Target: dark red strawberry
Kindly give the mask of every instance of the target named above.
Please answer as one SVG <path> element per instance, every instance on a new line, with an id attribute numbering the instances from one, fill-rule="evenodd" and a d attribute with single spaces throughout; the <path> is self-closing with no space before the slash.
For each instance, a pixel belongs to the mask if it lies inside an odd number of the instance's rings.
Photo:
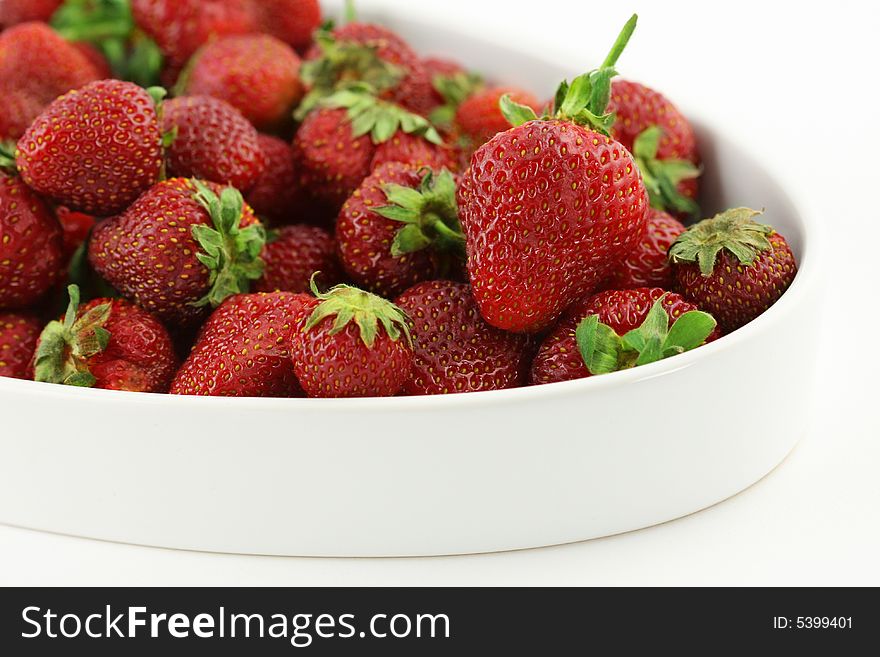
<path id="1" fill-rule="evenodd" d="M 154 99 L 146 90 L 132 83 L 115 80 L 104 80 L 91 83 L 80 89 L 68 93 L 51 103 L 28 129 L 18 143 L 16 163 L 24 181 L 37 192 L 73 209 L 99 216 L 111 215 L 123 210 L 158 179 L 162 164 L 162 138 Z"/>
<path id="2" fill-rule="evenodd" d="M 72 284 L 69 288 L 70 303 L 62 320 L 50 322 L 41 333 L 34 356 L 34 377 L 36 381 L 85 387 L 140 392 L 167 392 L 178 363 L 169 334 L 160 322 L 147 312 L 123 299 L 98 298 L 80 307 L 78 286 Z"/>
<path id="3" fill-rule="evenodd" d="M 611 276 L 601 285 L 607 289 L 623 289 L 643 287 L 658 287 L 671 290 L 673 282 L 672 268 L 667 255 L 670 245 L 687 229 L 680 222 L 665 212 L 651 208 L 648 214 L 646 227 L 641 240 L 618 266 L 613 269 Z"/>
<path id="4" fill-rule="evenodd" d="M 257 142 L 265 160 L 265 168 L 247 194 L 245 198 L 256 214 L 267 219 L 272 223 L 282 224 L 305 219 L 301 214 L 301 193 L 299 180 L 293 160 L 293 152 L 290 145 L 283 140 L 273 136 L 259 134 Z"/>
<path id="5" fill-rule="evenodd" d="M 627 290 L 610 290 L 586 297 L 574 303 L 542 343 L 532 365 L 531 380 L 534 385 L 571 380 L 652 362 L 717 339 L 720 334 L 712 317 L 701 312 L 692 315 L 698 308 L 678 295 L 658 288 L 639 288 Z M 686 315 L 690 315 L 676 330 L 677 322 Z M 629 335 L 626 345 L 622 345 L 619 339 Z M 592 317 L 592 322 L 583 322 Z"/>
<path id="6" fill-rule="evenodd" d="M 190 354 L 177 373 L 171 386 L 170 394 L 248 397 L 299 397 L 303 394 L 294 374 L 289 347 L 295 321 L 312 298 L 310 295 L 277 292 L 270 294 L 239 294 L 226 299 L 206 321 Z"/>
<path id="7" fill-rule="evenodd" d="M 265 231 L 236 189 L 196 180 L 176 178 L 158 183 L 145 193 L 122 214 L 99 223 L 93 231 L 89 246 L 89 260 L 96 272 L 121 293 L 172 326 L 194 324 L 230 295 L 248 291 L 249 283 L 261 277 L 263 264 L 259 256 L 265 241 Z"/>
<path id="8" fill-rule="evenodd" d="M 1 0 L 0 5 L 0 29 L 4 29 L 18 24 L 32 21 L 47 22 L 64 0 Z"/>
<path id="9" fill-rule="evenodd" d="M 86 240 L 96 221 L 94 216 L 74 211 L 59 205 L 54 211 L 62 230 L 62 239 L 64 259 L 66 263 L 70 258 Z"/>
<path id="10" fill-rule="evenodd" d="M 62 234 L 60 226 L 44 203 L 17 177 L 0 172 L 0 308 L 19 308 L 32 305 L 41 299 L 52 287 L 60 277 L 63 266 L 62 243 Z"/>
<path id="11" fill-rule="evenodd" d="M 389 301 L 350 286 L 340 285 L 323 294 L 314 289 L 317 297 L 310 300 L 297 323 L 291 339 L 291 353 L 296 376 L 309 397 L 369 397 L 392 396 L 400 391 L 410 376 L 413 355 L 407 319 L 404 313 Z"/>
<path id="12" fill-rule="evenodd" d="M 174 66 L 182 67 L 197 50 L 211 39 L 227 35 L 251 33 L 256 29 L 248 0 L 131 0 L 132 11 L 137 25 L 158 43 L 163 52 Z"/>
<path id="13" fill-rule="evenodd" d="M 481 317 L 468 285 L 449 281 L 431 281 L 420 283 L 405 292 L 394 302 L 411 318 L 414 356 L 412 376 L 403 389 L 409 395 L 425 395 L 496 390 L 517 387 L 523 384 L 528 367 L 527 337 L 502 331 L 487 324 Z"/>
<path id="14" fill-rule="evenodd" d="M 470 153 L 499 133 L 511 129 L 511 124 L 503 114 L 499 106 L 500 99 L 506 95 L 515 103 L 529 107 L 537 113 L 541 110 L 542 102 L 530 92 L 514 87 L 492 87 L 474 93 L 462 101 L 455 114 L 455 124 L 458 134 L 466 146 L 466 150 Z"/>
<path id="15" fill-rule="evenodd" d="M 612 135 L 633 153 L 640 168 L 651 199 L 652 206 L 685 216 L 696 216 L 700 210 L 695 201 L 698 190 L 697 179 L 700 161 L 694 130 L 685 116 L 663 95 L 641 84 L 625 80 L 614 80 L 608 111 L 616 113 Z"/>
<path id="16" fill-rule="evenodd" d="M 260 147 L 258 134 L 256 130 L 239 111 L 224 101 L 208 96 L 186 96 L 165 101 L 162 105 L 162 131 L 169 135 L 170 144 L 166 149 L 168 175 L 180 177 L 192 177 L 232 186 L 244 192 L 251 188 L 266 168 L 266 159 Z"/>
<path id="17" fill-rule="evenodd" d="M 299 75 L 300 59 L 290 46 L 270 35 L 241 35 L 221 38 L 211 42 L 199 50 L 182 76 L 181 88 L 186 95 L 207 95 L 224 100 L 236 108 L 259 129 L 271 130 L 290 123 L 290 113 L 303 94 Z"/>
<path id="18" fill-rule="evenodd" d="M 538 121 L 532 109 L 502 98 L 503 111 L 517 126 L 494 137 L 475 152 L 469 170 L 462 176 L 458 200 L 462 227 L 467 238 L 468 268 L 475 298 L 485 319 L 495 327 L 517 332 L 539 332 L 551 325 L 570 303 L 594 289 L 636 245 L 644 229 L 648 207 L 647 195 L 637 168 L 627 149 L 607 135 L 613 117 L 605 113 L 614 63 L 635 26 L 635 15 L 627 24 L 602 68 L 560 86 L 554 117 Z"/>
<path id="19" fill-rule="evenodd" d="M 771 227 L 753 221 L 761 212 L 745 208 L 734 208 L 700 222 L 681 235 L 668 251 L 675 277 L 675 289 L 685 297 L 713 314 L 725 332 L 730 332 L 748 323 L 763 313 L 778 300 L 791 284 L 797 271 L 797 264 L 791 249 L 784 238 Z"/>
<path id="20" fill-rule="evenodd" d="M 438 144 L 431 142 L 420 136 L 399 131 L 387 141 L 376 145 L 370 167 L 373 172 L 385 163 L 402 163 L 416 168 L 447 169 L 451 171 L 459 171 L 459 153 L 454 149 L 443 144 Z"/>
<path id="21" fill-rule="evenodd" d="M 0 140 L 14 140 L 20 137 L 44 108 L 59 96 L 100 78 L 99 70 L 73 45 L 63 39 L 44 23 L 25 23 L 0 33 L 0 96 L 3 100 L 3 106 L 0 112 Z"/>
<path id="22" fill-rule="evenodd" d="M 27 313 L 0 312 L 0 377 L 6 377 L 22 379 L 30 378 L 30 365 L 42 326 L 37 317 Z"/>
<path id="23" fill-rule="evenodd" d="M 94 66 L 97 75 L 97 79 L 109 79 L 114 77 L 114 73 L 108 61 L 99 49 L 92 44 L 84 41 L 82 42 L 74 42 L 70 43 Z"/>
<path id="24" fill-rule="evenodd" d="M 455 178 L 446 170 L 436 174 L 398 163 L 390 163 L 380 167 L 364 181 L 343 206 L 336 224 L 336 237 L 341 261 L 348 274 L 357 285 L 391 298 L 417 282 L 459 273 L 464 257 L 464 239 L 460 229 L 455 198 Z"/>
<path id="25" fill-rule="evenodd" d="M 394 92 L 394 99 L 408 110 L 429 118 L 436 123 L 433 112 L 447 103 L 447 98 L 443 91 L 446 81 L 452 79 L 472 79 L 462 66 L 450 60 L 435 58 L 428 58 L 417 61 L 410 69 L 410 73 L 401 82 Z"/>
<path id="26" fill-rule="evenodd" d="M 251 11 L 259 31 L 270 34 L 285 42 L 298 51 L 302 51 L 311 44 L 314 31 L 319 28 L 322 20 L 321 9 L 318 0 L 250 0 Z"/>
<path id="27" fill-rule="evenodd" d="M 299 293 L 308 292 L 310 279 L 316 272 L 320 272 L 317 281 L 323 286 L 332 286 L 342 281 L 343 277 L 337 257 L 335 240 L 326 230 L 313 226 L 299 224 L 281 227 L 270 238 L 262 254 L 265 265 L 263 275 L 254 285 L 255 291 L 270 292 L 279 290 Z"/>

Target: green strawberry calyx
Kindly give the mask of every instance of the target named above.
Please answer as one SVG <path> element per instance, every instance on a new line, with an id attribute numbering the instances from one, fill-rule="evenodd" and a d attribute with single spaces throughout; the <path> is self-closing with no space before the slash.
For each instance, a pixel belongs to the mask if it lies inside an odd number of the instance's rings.
<path id="1" fill-rule="evenodd" d="M 461 71 L 450 75 L 435 75 L 432 81 L 433 86 L 443 99 L 444 103 L 432 111 L 429 117 L 431 123 L 444 129 L 451 128 L 458 108 L 465 100 L 484 87 L 483 77 L 474 72 Z"/>
<path id="2" fill-rule="evenodd" d="M 359 44 L 337 39 L 329 30 L 319 29 L 315 34 L 315 42 L 322 54 L 315 59 L 306 61 L 301 65 L 301 79 L 309 90 L 293 114 L 296 121 L 301 121 L 326 98 L 339 91 L 347 88 L 354 83 L 362 82 L 379 92 L 395 88 L 405 76 L 406 71 L 378 57 L 376 46 Z"/>
<path id="3" fill-rule="evenodd" d="M 768 238 L 775 231 L 771 226 L 755 222 L 754 218 L 764 212 L 742 207 L 727 210 L 694 225 L 676 239 L 670 247 L 668 254 L 671 263 L 698 263 L 702 276 L 707 277 L 712 275 L 718 253 L 723 249 L 731 253 L 742 265 L 751 265 L 760 253 L 773 248 Z"/>
<path id="4" fill-rule="evenodd" d="M 393 103 L 379 99 L 368 84 L 358 83 L 339 91 L 323 99 L 319 104 L 323 107 L 334 109 L 346 109 L 352 130 L 352 134 L 355 138 L 369 134 L 374 144 L 379 144 L 389 140 L 399 131 L 419 136 L 432 143 L 442 145 L 443 141 L 436 129 L 428 120 Z"/>
<path id="5" fill-rule="evenodd" d="M 305 323 L 303 331 L 307 332 L 313 329 L 326 318 L 333 317 L 333 324 L 329 331 L 329 335 L 336 335 L 352 322 L 358 327 L 361 340 L 366 347 L 372 348 L 378 334 L 380 325 L 394 342 L 402 336 L 412 345 L 408 318 L 404 311 L 386 299 L 349 285 L 340 284 L 323 293 L 318 290 L 315 280 L 320 272 L 316 272 L 312 277 L 310 285 L 313 293 L 321 302 L 315 308 Z"/>
<path id="6" fill-rule="evenodd" d="M 16 157 L 15 158 L 16 149 L 16 145 L 14 141 L 0 141 L 0 170 L 10 174 L 14 174 L 17 173 Z"/>
<path id="7" fill-rule="evenodd" d="M 692 199 L 678 192 L 677 186 L 682 181 L 699 177 L 702 169 L 688 160 L 678 159 L 659 160 L 657 156 L 662 130 L 659 126 L 654 125 L 641 132 L 634 141 L 633 154 L 648 192 L 651 206 L 660 210 L 671 210 L 695 217 L 700 213 L 699 205 Z"/>
<path id="8" fill-rule="evenodd" d="M 265 228 L 258 223 L 242 228 L 241 221 L 244 202 L 241 193 L 233 187 L 225 187 L 219 196 L 199 180 L 192 180 L 197 190 L 195 198 L 207 211 L 211 219 L 212 225 L 197 224 L 192 227 L 192 234 L 203 250 L 195 255 L 210 272 L 209 289 L 206 295 L 192 304 L 199 307 L 210 305 L 215 308 L 230 295 L 249 292 L 251 281 L 261 278 L 265 265 L 260 255 L 267 238 Z"/>
<path id="9" fill-rule="evenodd" d="M 50 322 L 41 333 L 34 360 L 35 376 L 36 381 L 84 387 L 92 387 L 97 381 L 88 369 L 88 360 L 106 349 L 110 339 L 110 333 L 104 327 L 111 314 L 111 302 L 103 303 L 92 308 L 79 317 L 80 292 L 77 285 L 68 285 L 69 303 L 63 319 Z"/>
<path id="10" fill-rule="evenodd" d="M 589 315 L 578 324 L 575 334 L 577 345 L 584 362 L 591 374 L 598 375 L 655 362 L 693 349 L 703 344 L 718 324 L 711 315 L 701 311 L 690 311 L 681 315 L 670 327 L 668 314 L 662 305 L 665 295 L 654 303 L 642 325 L 620 336 L 609 326 L 600 322 L 598 315 Z"/>
<path id="11" fill-rule="evenodd" d="M 389 204 L 375 208 L 375 212 L 381 216 L 403 224 L 396 233 L 391 246 L 391 254 L 396 257 L 430 248 L 441 254 L 448 254 L 463 260 L 465 239 L 459 222 L 455 178 L 446 168 L 436 174 L 430 169 L 422 169 L 423 176 L 417 189 L 397 184 L 386 184 L 383 189 Z"/>
<path id="12" fill-rule="evenodd" d="M 633 14 L 622 29 L 605 60 L 599 68 L 583 74 L 573 79 L 571 83 L 564 81 L 560 84 L 555 95 L 553 112 L 542 119 L 560 119 L 584 126 L 609 137 L 615 118 L 614 113 L 607 112 L 611 94 L 611 80 L 617 73 L 615 66 L 636 27 L 637 15 Z M 500 99 L 499 103 L 502 113 L 514 127 L 539 118 L 532 108 L 514 102 L 508 94 Z"/>

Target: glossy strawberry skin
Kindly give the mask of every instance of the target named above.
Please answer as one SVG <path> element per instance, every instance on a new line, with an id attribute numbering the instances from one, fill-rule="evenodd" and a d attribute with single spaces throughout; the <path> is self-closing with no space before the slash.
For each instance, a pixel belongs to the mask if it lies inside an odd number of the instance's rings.
<path id="1" fill-rule="evenodd" d="M 164 101 L 162 109 L 162 126 L 163 134 L 176 129 L 176 137 L 166 152 L 169 176 L 192 177 L 232 186 L 242 191 L 250 189 L 266 168 L 266 159 L 260 147 L 258 134 L 256 130 L 239 111 L 224 101 L 208 96 L 188 96 Z"/>
<path id="2" fill-rule="evenodd" d="M 403 391 L 410 395 L 426 395 L 497 390 L 518 387 L 523 384 L 529 366 L 528 337 L 502 331 L 487 324 L 481 317 L 468 285 L 449 281 L 431 281 L 418 284 L 404 292 L 395 302 L 411 319 L 414 345 L 413 372 Z"/>
<path id="3" fill-rule="evenodd" d="M 209 286 L 209 270 L 196 258 L 201 248 L 192 235 L 192 227 L 198 224 L 210 226 L 212 222 L 208 213 L 195 198 L 196 190 L 190 179 L 173 178 L 156 184 L 120 215 L 103 221 L 95 227 L 89 246 L 89 260 L 96 271 L 121 293 L 172 326 L 190 326 L 205 317 L 208 310 L 191 305 L 207 294 Z M 258 221 L 249 206 L 244 205 L 240 226 L 252 225 Z M 217 194 L 221 192 L 221 186 L 211 183 L 205 184 Z"/>
<path id="4" fill-rule="evenodd" d="M 762 314 L 779 299 L 794 279 L 797 269 L 796 261 L 793 252 L 783 236 L 775 232 L 768 236 L 772 249 L 760 252 L 750 265 L 744 265 L 734 256 L 726 250 L 719 251 L 711 276 L 703 277 L 697 264 L 684 262 L 673 264 L 676 291 L 714 316 L 724 332 L 730 332 L 750 322 Z"/>
<path id="5" fill-rule="evenodd" d="M 447 146 L 432 143 L 419 136 L 398 131 L 391 139 L 376 146 L 370 167 L 372 172 L 385 164 L 394 162 L 409 165 L 417 169 L 428 167 L 436 171 L 445 168 L 455 173 L 459 168 L 459 155 L 457 151 Z"/>
<path id="6" fill-rule="evenodd" d="M 501 97 L 508 93 L 514 102 L 531 107 L 538 113 L 541 107 L 541 103 L 539 99 L 529 92 L 515 87 L 492 87 L 476 93 L 462 102 L 456 113 L 455 121 L 458 131 L 469 143 L 472 150 L 485 143 L 498 133 L 510 129 L 511 125 L 502 114 L 499 105 Z"/>
<path id="7" fill-rule="evenodd" d="M 467 238 L 468 268 L 475 296 L 485 320 L 498 328 L 518 332 L 538 332 L 552 324 L 570 302 L 591 291 L 637 243 L 643 231 L 648 207 L 647 194 L 631 155 L 616 141 L 563 120 L 531 121 L 496 136 L 475 152 L 469 169 L 462 176 L 458 202 L 462 227 Z"/>
<path id="8" fill-rule="evenodd" d="M 181 68 L 195 52 L 212 38 L 235 34 L 244 34 L 252 32 L 256 29 L 248 0 L 132 0 L 132 11 L 137 25 L 156 41 L 173 66 Z"/>
<path id="9" fill-rule="evenodd" d="M 246 195 L 246 200 L 256 214 L 267 219 L 273 224 L 284 224 L 304 219 L 299 215 L 302 196 L 299 177 L 293 162 L 293 151 L 288 143 L 274 136 L 260 134 L 256 140 L 265 160 L 265 167 Z"/>
<path id="10" fill-rule="evenodd" d="M 291 343 L 291 351 L 294 367 L 298 380 L 309 397 L 373 397 L 392 396 L 400 392 L 410 375 L 413 357 L 412 350 L 404 336 L 393 341 L 381 327 L 371 348 L 367 347 L 361 339 L 360 330 L 354 322 L 349 323 L 338 333 L 331 335 L 330 331 L 336 318 L 329 316 L 309 330 L 304 329 L 311 312 L 321 303 L 318 299 L 311 299 L 307 305 L 294 330 Z"/>
<path id="11" fill-rule="evenodd" d="M 30 364 L 42 326 L 40 321 L 36 316 L 26 313 L 0 312 L 0 377 L 6 377 L 22 379 L 30 379 L 29 372 Z"/>
<path id="12" fill-rule="evenodd" d="M 312 275 L 316 272 L 320 272 L 317 282 L 322 289 L 326 288 L 341 282 L 343 277 L 336 253 L 336 244 L 332 235 L 318 227 L 299 224 L 284 227 L 278 230 L 277 238 L 267 244 L 262 255 L 265 265 L 263 276 L 254 284 L 254 290 L 263 292 L 286 291 L 300 293 L 308 292 Z"/>
<path id="13" fill-rule="evenodd" d="M 626 290 L 609 290 L 580 299 L 567 309 L 561 320 L 544 339 L 532 364 L 531 383 L 536 385 L 583 378 L 591 376 L 579 352 L 575 336 L 578 324 L 587 316 L 598 315 L 600 322 L 610 326 L 619 336 L 639 327 L 645 320 L 653 304 L 665 294 L 663 305 L 672 322 L 684 313 L 700 309 L 677 294 L 658 288 L 638 288 Z M 706 341 L 710 342 L 720 337 L 720 331 L 716 328 Z"/>
<path id="14" fill-rule="evenodd" d="M 434 252 L 429 248 L 394 257 L 391 252 L 391 244 L 402 223 L 378 215 L 373 209 L 389 204 L 382 186 L 389 184 L 396 184 L 417 189 L 422 178 L 418 168 L 394 162 L 381 166 L 365 179 L 361 185 L 344 204 L 336 223 L 336 238 L 341 262 L 346 272 L 358 286 L 388 298 L 393 297 L 418 282 L 436 278 L 440 273 L 440 261 Z"/>
<path id="15" fill-rule="evenodd" d="M 25 182 L 37 192 L 73 209 L 99 216 L 111 215 L 123 210 L 158 179 L 162 163 L 161 135 L 154 102 L 145 90 L 131 83 L 115 80 L 104 80 L 90 83 L 55 100 L 34 122 L 19 141 L 16 156 L 17 166 Z"/>
<path id="16" fill-rule="evenodd" d="M 47 22 L 64 0 L 3 0 L 0 4 L 0 30 L 18 24 L 32 21 Z"/>
<path id="17" fill-rule="evenodd" d="M 45 205 L 20 179 L 0 172 L 0 308 L 20 308 L 34 304 L 50 290 L 60 277 L 63 266 L 62 241 L 62 232 L 58 222 Z"/>
<path id="18" fill-rule="evenodd" d="M 59 205 L 55 210 L 55 214 L 61 227 L 64 259 L 66 263 L 74 253 L 86 240 L 96 221 L 94 216 L 74 211 Z"/>
<path id="19" fill-rule="evenodd" d="M 3 109 L 0 113 L 0 139 L 7 140 L 18 139 L 45 108 L 59 96 L 99 79 L 101 74 L 90 61 L 73 45 L 67 42 L 44 23 L 23 23 L 0 34 L 0 95 L 3 99 Z"/>
<path id="20" fill-rule="evenodd" d="M 624 289 L 644 287 L 656 287 L 671 289 L 673 283 L 672 268 L 667 256 L 669 248 L 679 235 L 685 231 L 685 226 L 665 212 L 651 208 L 648 214 L 645 230 L 640 241 L 602 284 L 603 289 Z"/>
<path id="21" fill-rule="evenodd" d="M 287 43 L 296 50 L 301 51 L 310 45 L 313 33 L 320 25 L 322 20 L 320 4 L 317 0 L 250 0 L 250 10 L 260 31 L 270 34 Z"/>
<path id="22" fill-rule="evenodd" d="M 259 129 L 268 130 L 286 125 L 291 121 L 290 113 L 304 92 L 299 77 L 300 59 L 290 46 L 272 36 L 262 34 L 224 37 L 211 42 L 199 51 L 194 60 L 185 86 L 187 95 L 207 95 L 224 100 L 236 108 Z"/>
<path id="23" fill-rule="evenodd" d="M 176 375 L 171 387 L 171 394 L 245 397 L 301 397 L 303 394 L 294 374 L 289 348 L 294 323 L 312 297 L 288 292 L 275 292 L 270 294 L 241 294 L 230 297 L 221 304 L 206 321 L 190 354 Z"/>

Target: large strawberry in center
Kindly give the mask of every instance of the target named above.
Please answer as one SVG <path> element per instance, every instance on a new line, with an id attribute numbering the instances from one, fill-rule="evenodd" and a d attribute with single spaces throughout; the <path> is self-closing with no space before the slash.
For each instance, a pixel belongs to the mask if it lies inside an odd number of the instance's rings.
<path id="1" fill-rule="evenodd" d="M 515 127 L 496 136 L 476 151 L 459 187 L 460 220 L 467 239 L 468 268 L 476 301 L 485 320 L 498 328 L 519 332 L 537 332 L 549 326 L 573 300 L 591 291 L 638 242 L 645 225 L 649 202 L 638 168 L 628 150 L 609 136 L 615 116 L 606 113 L 615 63 L 635 26 L 635 15 L 624 28 L 602 67 L 559 86 L 552 115 L 538 119 L 532 109 L 512 102 L 508 96 L 501 99 L 501 109 Z"/>

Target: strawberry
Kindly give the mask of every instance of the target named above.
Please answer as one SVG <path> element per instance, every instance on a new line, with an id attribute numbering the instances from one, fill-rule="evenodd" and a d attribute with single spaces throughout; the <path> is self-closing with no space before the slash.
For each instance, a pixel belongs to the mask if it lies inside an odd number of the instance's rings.
<path id="1" fill-rule="evenodd" d="M 324 285 L 334 285 L 342 280 L 342 275 L 337 258 L 335 240 L 327 231 L 313 226 L 298 224 L 283 227 L 270 237 L 262 254 L 265 265 L 263 276 L 255 282 L 254 289 L 261 292 L 286 291 L 301 293 L 309 291 L 309 282 L 313 274 L 320 272 L 318 281 Z"/>
<path id="2" fill-rule="evenodd" d="M 285 42 L 293 48 L 299 51 L 303 50 L 311 44 L 313 34 L 319 27 L 322 21 L 321 10 L 318 0 L 250 0 L 250 9 L 259 31 L 267 33 Z"/>
<path id="3" fill-rule="evenodd" d="M 186 96 L 165 101 L 162 105 L 162 132 L 170 135 L 171 142 L 166 151 L 168 173 L 173 176 L 198 178 L 232 186 L 244 192 L 254 185 L 266 167 L 266 160 L 260 147 L 257 131 L 239 111 L 224 101 L 208 96 Z"/>
<path id="4" fill-rule="evenodd" d="M 84 41 L 82 42 L 72 42 L 71 45 L 79 51 L 92 65 L 96 71 L 97 79 L 109 79 L 114 77 L 114 73 L 108 61 L 99 49 L 92 44 Z"/>
<path id="5" fill-rule="evenodd" d="M 443 144 L 438 144 L 428 141 L 422 137 L 414 134 L 398 131 L 388 140 L 376 145 L 370 167 L 372 172 L 386 163 L 403 163 L 416 168 L 448 169 L 455 172 L 459 169 L 459 154 L 453 149 Z"/>
<path id="6" fill-rule="evenodd" d="M 614 80 L 608 110 L 616 115 L 611 134 L 634 155 L 642 173 L 653 207 L 670 211 L 682 216 L 695 216 L 700 212 L 695 200 L 698 190 L 697 179 L 700 161 L 694 131 L 686 117 L 663 95 L 641 84 L 625 80 Z"/>
<path id="7" fill-rule="evenodd" d="M 754 221 L 760 212 L 746 208 L 734 208 L 700 222 L 678 237 L 669 250 L 675 281 L 675 289 L 689 300 L 700 305 L 715 316 L 724 331 L 730 332 L 748 323 L 763 313 L 779 299 L 794 279 L 797 269 L 795 258 L 785 239 L 771 227 Z"/>
<path id="8" fill-rule="evenodd" d="M 65 262 L 69 261 L 73 255 L 87 239 L 91 230 L 95 224 L 96 220 L 93 216 L 71 210 L 63 206 L 58 206 L 54 211 L 62 230 L 62 245 Z"/>
<path id="9" fill-rule="evenodd" d="M 289 123 L 290 113 L 302 96 L 302 87 L 299 76 L 300 59 L 290 46 L 270 35 L 241 35 L 221 38 L 207 44 L 196 53 L 177 85 L 187 95 L 208 95 L 226 101 L 236 108 L 259 129 L 274 129 Z"/>
<path id="10" fill-rule="evenodd" d="M 344 397 L 393 396 L 399 392 L 409 378 L 412 365 L 412 345 L 406 315 L 389 301 L 347 285 L 339 285 L 322 294 L 312 285 L 317 298 L 311 298 L 296 323 L 291 342 L 291 352 L 295 373 L 308 397 Z"/>
<path id="11" fill-rule="evenodd" d="M 640 241 L 603 283 L 605 289 L 623 289 L 645 287 L 658 287 L 671 290 L 673 281 L 671 265 L 668 260 L 667 253 L 671 245 L 686 229 L 680 222 L 665 212 L 651 208 L 647 216 L 647 222 L 645 230 Z"/>
<path id="12" fill-rule="evenodd" d="M 249 290 L 249 282 L 261 277 L 263 264 L 259 257 L 266 233 L 236 189 L 198 180 L 175 178 L 158 183 L 145 193 L 122 214 L 99 223 L 94 229 L 89 245 L 89 260 L 96 272 L 125 296 L 171 325 L 191 326 L 205 316 L 208 306 L 216 307 L 228 296 Z"/>
<path id="13" fill-rule="evenodd" d="M 506 389 L 521 386 L 528 368 L 527 337 L 502 331 L 487 324 L 481 317 L 468 285 L 449 281 L 430 281 L 421 283 L 405 291 L 395 302 L 411 319 L 414 350 L 412 375 L 404 388 L 404 393 L 412 395 L 424 395 Z"/>
<path id="14" fill-rule="evenodd" d="M 162 51 L 173 66 L 182 67 L 195 52 L 212 38 L 253 32 L 255 27 L 248 0 L 131 0 L 132 13 L 138 26 L 157 42 Z"/>
<path id="15" fill-rule="evenodd" d="M 501 98 L 506 95 L 515 103 L 529 107 L 536 112 L 540 111 L 542 104 L 538 98 L 529 92 L 515 87 L 492 87 L 474 93 L 462 101 L 455 114 L 455 127 L 469 154 L 499 133 L 510 129 L 511 125 L 500 109 L 499 104 Z"/>
<path id="16" fill-rule="evenodd" d="M 294 161 L 300 173 L 302 185 L 312 197 L 338 211 L 344 202 L 370 173 L 378 146 L 393 139 L 400 132 L 413 135 L 431 144 L 421 149 L 415 149 L 410 142 L 400 146 L 389 145 L 379 156 L 383 164 L 399 157 L 419 157 L 420 163 L 448 162 L 451 156 L 443 146 L 440 136 L 427 120 L 398 106 L 375 97 L 364 86 L 335 93 L 322 101 L 322 107 L 310 113 L 299 128 L 293 141 Z M 435 156 L 431 157 L 432 146 L 435 150 Z"/>
<path id="17" fill-rule="evenodd" d="M 340 258 L 348 274 L 356 284 L 387 297 L 391 297 L 420 281 L 447 276 L 452 272 L 460 271 L 464 255 L 464 239 L 460 231 L 455 195 L 456 180 L 447 170 L 436 174 L 399 163 L 390 163 L 380 167 L 369 176 L 345 203 L 337 219 L 336 234 Z"/>
<path id="18" fill-rule="evenodd" d="M 468 268 L 475 298 L 486 321 L 499 328 L 517 332 L 539 332 L 552 324 L 566 306 L 593 289 L 637 245 L 645 226 L 648 198 L 638 170 L 627 149 L 607 135 L 614 117 L 604 113 L 616 60 L 635 26 L 635 15 L 624 28 L 602 68 L 562 84 L 558 92 L 554 117 L 538 120 L 532 109 L 502 98 L 503 109 L 515 127 L 492 138 L 474 153 L 469 170 L 462 176 L 458 199 L 461 223 L 467 239 Z"/>
<path id="19" fill-rule="evenodd" d="M 32 21 L 47 22 L 64 0 L 1 0 L 0 5 L 0 29 L 4 29 L 18 24 Z"/>
<path id="20" fill-rule="evenodd" d="M 29 372 L 30 364 L 42 326 L 36 316 L 24 313 L 0 312 L 0 377 L 6 377 L 22 379 L 30 379 Z"/>
<path id="21" fill-rule="evenodd" d="M 37 192 L 73 209 L 100 216 L 109 215 L 122 211 L 158 179 L 162 164 L 162 142 L 155 100 L 147 91 L 132 83 L 115 80 L 102 80 L 70 92 L 52 102 L 33 123 L 18 142 L 16 163 L 24 181 Z"/>
<path id="22" fill-rule="evenodd" d="M 274 136 L 259 134 L 257 140 L 258 146 L 265 159 L 265 167 L 246 195 L 247 202 L 259 216 L 267 218 L 273 223 L 288 223 L 299 219 L 301 195 L 298 176 L 294 165 L 292 148 L 287 142 Z"/>
<path id="23" fill-rule="evenodd" d="M 18 308 L 32 305 L 41 299 L 59 279 L 63 267 L 62 236 L 60 226 L 44 203 L 17 177 L 0 172 L 0 308 Z"/>
<path id="24" fill-rule="evenodd" d="M 441 90 L 445 81 L 461 76 L 465 79 L 471 79 L 465 70 L 457 63 L 450 60 L 435 58 L 428 58 L 417 61 L 411 68 L 410 74 L 402 80 L 399 86 L 394 92 L 394 97 L 399 104 L 410 111 L 431 118 L 432 122 L 437 122 L 432 113 L 446 103 L 446 98 Z"/>
<path id="25" fill-rule="evenodd" d="M 73 45 L 67 42 L 44 23 L 25 23 L 0 33 L 0 93 L 3 99 L 3 107 L 0 113 L 0 140 L 18 139 L 43 109 L 59 96 L 99 79 L 101 74 L 90 61 Z"/>
<path id="26" fill-rule="evenodd" d="M 610 290 L 582 298 L 571 306 L 557 325 L 544 339 L 532 364 L 531 380 L 534 385 L 571 380 L 652 362 L 717 339 L 719 335 L 714 319 L 678 295 L 658 288 L 638 288 L 626 290 Z"/>
<path id="27" fill-rule="evenodd" d="M 72 284 L 68 289 L 70 301 L 67 311 L 61 320 L 50 322 L 40 334 L 34 357 L 34 379 L 42 382 L 116 390 L 163 393 L 167 391 L 177 366 L 177 362 L 170 336 L 162 324 L 147 312 L 123 299 L 97 298 L 80 307 L 78 286 Z"/>
<path id="28" fill-rule="evenodd" d="M 289 347 L 295 320 L 311 299 L 311 295 L 276 292 L 271 294 L 240 294 L 229 297 L 211 315 L 202 328 L 195 345 L 173 380 L 170 390 L 171 394 L 248 397 L 299 397 L 303 394 L 294 374 Z"/>

